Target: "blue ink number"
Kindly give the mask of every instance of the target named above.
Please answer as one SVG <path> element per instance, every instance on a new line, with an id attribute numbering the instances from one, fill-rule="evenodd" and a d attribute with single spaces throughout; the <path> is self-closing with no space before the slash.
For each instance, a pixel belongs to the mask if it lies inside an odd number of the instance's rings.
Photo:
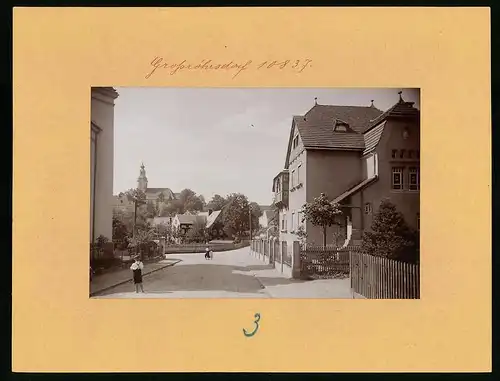
<path id="1" fill-rule="evenodd" d="M 260 315 L 260 313 L 257 313 L 254 315 L 255 319 L 254 321 L 255 327 L 256 328 L 252 331 L 254 332 L 247 332 L 243 327 L 243 332 L 246 337 L 250 337 L 254 336 L 257 331 L 259 327 Z"/>

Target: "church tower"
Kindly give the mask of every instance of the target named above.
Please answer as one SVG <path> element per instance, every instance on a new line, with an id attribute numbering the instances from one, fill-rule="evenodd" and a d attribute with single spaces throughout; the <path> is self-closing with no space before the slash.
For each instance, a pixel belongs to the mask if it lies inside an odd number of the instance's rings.
<path id="1" fill-rule="evenodd" d="M 145 168 L 143 163 L 142 163 L 140 168 L 140 176 L 139 176 L 137 181 L 138 183 L 138 189 L 144 192 L 146 192 L 147 188 L 148 180 L 147 180 Z"/>

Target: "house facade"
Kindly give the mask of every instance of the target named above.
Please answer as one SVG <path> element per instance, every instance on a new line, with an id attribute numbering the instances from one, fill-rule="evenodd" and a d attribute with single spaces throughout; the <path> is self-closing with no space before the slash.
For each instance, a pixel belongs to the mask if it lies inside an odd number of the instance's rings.
<path id="1" fill-rule="evenodd" d="M 322 244 L 322 229 L 307 222 L 303 224 L 301 210 L 304 204 L 324 193 L 339 204 L 343 213 L 339 219 L 340 226 L 333 226 L 327 229 L 327 244 L 343 245 L 360 243 L 363 232 L 369 229 L 382 199 L 389 198 L 403 214 L 407 223 L 414 228 L 419 229 L 420 153 L 420 111 L 410 102 L 405 102 L 400 94 L 400 100 L 384 113 L 372 105 L 367 107 L 322 105 L 317 104 L 303 116 L 293 116 L 292 124 L 284 169 L 273 180 L 274 203 L 280 208 L 280 239 L 289 242 L 298 240 L 297 231 L 302 226 L 307 236 L 307 243 Z"/>
<path id="2" fill-rule="evenodd" d="M 271 210 L 264 210 L 259 218 L 259 226 L 262 228 L 269 228 L 274 215 L 274 212 Z"/>
<path id="3" fill-rule="evenodd" d="M 178 214 L 171 219 L 172 228 L 179 233 L 179 237 L 176 238 L 176 243 L 181 243 L 187 234 L 196 224 L 204 227 L 208 233 L 217 238 L 223 238 L 224 234 L 222 220 L 222 210 L 216 211 L 210 209 L 206 212 L 200 212 L 196 214 L 189 212 L 182 214 Z"/>
<path id="4" fill-rule="evenodd" d="M 113 187 L 113 183 L 114 109 L 115 99 L 119 96 L 113 87 L 94 87 L 91 88 L 90 153 L 90 241 L 95 242 L 97 238 L 101 235 L 111 240 L 112 236 Z"/>

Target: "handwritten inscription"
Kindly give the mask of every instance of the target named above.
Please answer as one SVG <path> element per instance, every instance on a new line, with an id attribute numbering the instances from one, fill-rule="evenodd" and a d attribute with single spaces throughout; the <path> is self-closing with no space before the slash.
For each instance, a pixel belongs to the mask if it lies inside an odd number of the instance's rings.
<path id="1" fill-rule="evenodd" d="M 184 72 L 202 71 L 206 72 L 215 71 L 219 71 L 231 73 L 233 79 L 245 71 L 257 70 L 258 71 L 271 70 L 276 71 L 285 70 L 289 70 L 296 73 L 301 73 L 312 66 L 312 59 L 303 59 L 293 60 L 287 59 L 282 61 L 274 60 L 258 61 L 248 60 L 240 61 L 218 62 L 211 59 L 204 59 L 199 62 L 191 62 L 184 60 L 177 62 L 169 62 L 162 57 L 156 56 L 150 63 L 151 67 L 145 76 L 146 80 L 150 78 L 160 69 L 165 71 L 172 76 Z"/>
<path id="2" fill-rule="evenodd" d="M 251 332 L 247 332 L 243 327 L 243 332 L 246 337 L 250 337 L 254 335 L 257 331 L 259 327 L 260 315 L 260 313 L 256 313 L 254 316 L 255 318 L 254 322 L 255 326 L 254 330 Z"/>

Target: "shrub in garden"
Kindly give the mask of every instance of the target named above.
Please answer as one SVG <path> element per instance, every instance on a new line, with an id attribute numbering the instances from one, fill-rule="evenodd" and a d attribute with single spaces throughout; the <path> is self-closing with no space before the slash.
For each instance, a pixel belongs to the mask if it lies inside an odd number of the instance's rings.
<path id="1" fill-rule="evenodd" d="M 370 231 L 364 233 L 362 243 L 362 248 L 365 253 L 377 256 L 414 263 L 418 262 L 419 245 L 418 240 L 418 234 L 409 227 L 405 221 L 403 216 L 389 200 L 383 200 L 380 205 L 378 212 L 375 214 Z"/>

